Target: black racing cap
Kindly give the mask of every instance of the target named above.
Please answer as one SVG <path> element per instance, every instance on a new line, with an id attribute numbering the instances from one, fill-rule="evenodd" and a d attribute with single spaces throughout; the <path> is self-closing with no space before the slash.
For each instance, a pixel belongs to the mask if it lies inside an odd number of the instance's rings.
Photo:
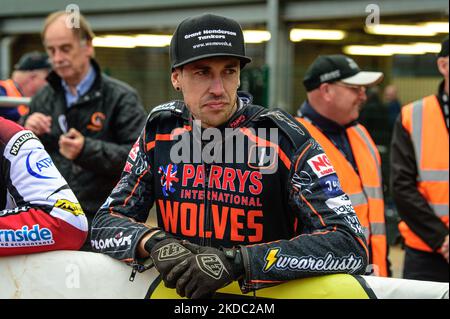
<path id="1" fill-rule="evenodd" d="M 344 55 L 320 55 L 309 67 L 303 80 L 303 84 L 308 92 L 317 88 L 324 83 L 330 83 L 338 81 L 348 84 L 353 85 L 368 86 L 377 84 L 382 81 L 384 76 L 382 72 L 375 72 L 361 71 L 359 67 L 354 60 Z"/>
<path id="2" fill-rule="evenodd" d="M 449 55 L 449 37 L 447 36 L 443 41 L 441 44 L 441 50 L 438 55 L 438 57 L 448 57 Z"/>
<path id="3" fill-rule="evenodd" d="M 35 51 L 24 54 L 21 58 L 16 65 L 15 63 L 14 69 L 20 71 L 29 71 L 41 69 L 50 69 L 51 67 L 47 54 L 41 52 Z"/>
<path id="4" fill-rule="evenodd" d="M 171 40 L 170 49 L 171 64 L 172 70 L 176 68 L 201 59 L 219 56 L 227 56 L 239 58 L 241 62 L 241 67 L 244 67 L 247 63 L 252 62 L 250 58 L 246 56 L 243 33 L 240 25 L 234 20 L 221 16 L 210 14 L 204 14 L 202 15 L 188 18 L 181 22 L 176 29 Z"/>

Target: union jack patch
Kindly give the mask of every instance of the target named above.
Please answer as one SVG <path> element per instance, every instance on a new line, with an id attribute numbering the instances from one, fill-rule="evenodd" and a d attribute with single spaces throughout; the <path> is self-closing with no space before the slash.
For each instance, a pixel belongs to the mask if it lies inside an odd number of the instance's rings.
<path id="1" fill-rule="evenodd" d="M 159 167 L 159 172 L 161 175 L 161 179 L 162 191 L 164 195 L 164 196 L 168 197 L 169 193 L 167 192 L 173 193 L 175 192 L 175 188 L 174 188 L 172 183 L 180 181 L 179 180 L 176 176 L 177 172 L 177 165 L 173 164 L 168 164 L 166 167 L 162 166 Z"/>

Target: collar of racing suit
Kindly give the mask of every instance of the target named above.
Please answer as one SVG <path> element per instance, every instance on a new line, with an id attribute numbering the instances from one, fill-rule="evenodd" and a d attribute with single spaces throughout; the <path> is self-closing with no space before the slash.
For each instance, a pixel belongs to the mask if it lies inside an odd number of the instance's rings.
<path id="1" fill-rule="evenodd" d="M 252 104 L 253 98 L 249 93 L 239 91 L 237 99 L 237 109 L 227 122 L 217 127 L 216 128 L 222 131 L 226 128 L 232 128 L 241 127 L 244 123 L 248 123 L 255 116 L 249 116 L 246 114 L 246 106 Z M 194 119 L 186 106 L 184 106 L 183 111 L 182 118 L 189 121 L 191 125 Z"/>

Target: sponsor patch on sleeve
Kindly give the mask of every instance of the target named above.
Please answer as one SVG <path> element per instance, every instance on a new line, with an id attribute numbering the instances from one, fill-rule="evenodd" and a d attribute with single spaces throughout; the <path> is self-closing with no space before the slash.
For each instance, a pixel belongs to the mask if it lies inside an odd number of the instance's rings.
<path id="1" fill-rule="evenodd" d="M 364 231 L 357 216 L 347 215 L 348 216 L 344 216 L 344 219 L 347 223 L 352 229 L 355 233 L 360 234 L 364 234 Z M 366 239 L 368 238 L 367 236 Z"/>
<path id="2" fill-rule="evenodd" d="M 355 214 L 355 212 L 348 195 L 344 194 L 339 196 L 331 198 L 325 201 L 326 205 L 331 209 L 337 214 L 339 215 L 344 214 Z"/>
<path id="3" fill-rule="evenodd" d="M 295 256 L 284 254 L 282 254 L 281 248 L 275 247 L 267 251 L 265 259 L 266 262 L 263 269 L 264 274 L 272 270 L 281 271 L 297 271 L 320 272 L 330 272 L 328 273 L 342 272 L 355 273 L 364 266 L 363 258 L 352 253 L 346 256 L 339 257 L 329 252 L 324 256 Z"/>
<path id="4" fill-rule="evenodd" d="M 17 156 L 22 146 L 28 141 L 34 139 L 34 140 L 38 140 L 38 139 L 33 133 L 28 131 L 24 131 L 24 134 L 20 135 L 15 141 L 12 145 L 10 150 L 10 154 L 14 156 Z"/>
<path id="5" fill-rule="evenodd" d="M 71 202 L 72 201 L 62 199 L 58 199 L 56 203 L 55 202 L 55 207 L 56 207 L 71 213 L 76 216 L 84 215 L 84 213 L 82 209 L 80 204 Z"/>
<path id="6" fill-rule="evenodd" d="M 11 229 L 0 229 L 0 248 L 15 248 L 28 247 L 45 246 L 54 245 L 55 241 L 53 237 L 53 234 L 49 228 L 43 227 L 39 224 L 36 224 L 32 226 L 25 225 L 18 229 L 15 228 Z"/>
<path id="7" fill-rule="evenodd" d="M 129 158 L 134 162 L 136 160 L 138 152 L 139 152 L 139 139 L 138 139 L 133 146 L 129 153 Z"/>
<path id="8" fill-rule="evenodd" d="M 327 176 L 319 179 L 319 183 L 322 188 L 323 191 L 330 197 L 335 197 L 343 194 L 343 192 L 341 188 L 340 182 L 337 176 L 338 175 L 332 174 L 334 175 Z"/>
<path id="9" fill-rule="evenodd" d="M 129 235 L 125 235 L 123 231 L 119 231 L 114 237 L 104 238 L 97 238 L 98 234 L 98 228 L 92 228 L 92 237 L 91 244 L 94 249 L 98 251 L 101 250 L 103 253 L 125 251 L 129 249 L 132 245 L 133 234 Z M 124 227 L 116 227 L 119 229 Z"/>
<path id="10" fill-rule="evenodd" d="M 127 173 L 131 173 L 133 167 L 133 163 L 132 165 L 131 163 L 127 161 L 124 167 L 124 170 L 123 171 Z"/>
<path id="11" fill-rule="evenodd" d="M 307 161 L 307 162 L 313 171 L 319 178 L 330 175 L 335 173 L 335 170 L 329 159 L 325 153 L 324 153 L 317 155 Z"/>

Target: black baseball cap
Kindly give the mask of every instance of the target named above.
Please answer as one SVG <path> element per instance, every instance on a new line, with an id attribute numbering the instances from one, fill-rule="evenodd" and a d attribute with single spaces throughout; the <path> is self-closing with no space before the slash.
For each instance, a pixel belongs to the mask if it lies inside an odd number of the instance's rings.
<path id="1" fill-rule="evenodd" d="M 24 54 L 19 61 L 14 67 L 15 70 L 24 71 L 29 71 L 41 69 L 50 69 L 51 67 L 47 54 L 41 52 L 35 51 Z"/>
<path id="2" fill-rule="evenodd" d="M 361 71 L 359 67 L 354 60 L 344 55 L 321 55 L 314 61 L 308 69 L 304 78 L 303 83 L 307 91 L 309 92 L 317 88 L 324 83 L 330 83 L 338 81 L 348 84 L 353 85 L 368 86 L 377 84 L 382 81 L 384 76 L 382 72 L 375 72 Z"/>
<path id="3" fill-rule="evenodd" d="M 219 56 L 227 56 L 239 58 L 241 62 L 241 67 L 244 67 L 247 63 L 252 62 L 250 58 L 246 56 L 243 33 L 240 25 L 234 20 L 221 16 L 210 14 L 204 14 L 202 15 L 188 18 L 182 21 L 177 27 L 171 40 L 170 49 L 171 66 L 172 70 L 176 68 L 201 59 Z"/>
<path id="4" fill-rule="evenodd" d="M 441 50 L 438 55 L 438 57 L 448 57 L 449 55 L 449 37 L 447 36 L 443 41 L 441 44 Z"/>

